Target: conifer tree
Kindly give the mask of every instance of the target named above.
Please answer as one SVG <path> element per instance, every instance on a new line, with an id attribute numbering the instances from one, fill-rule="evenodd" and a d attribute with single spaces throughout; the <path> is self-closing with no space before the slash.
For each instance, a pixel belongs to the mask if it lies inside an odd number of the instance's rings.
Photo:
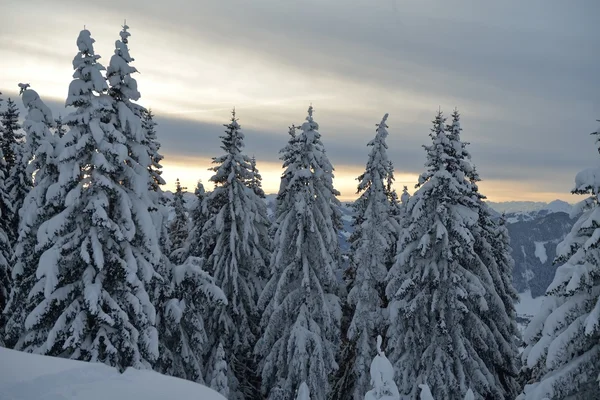
<path id="1" fill-rule="evenodd" d="M 290 400 L 302 382 L 306 382 L 313 400 L 324 400 L 329 393 L 328 375 L 338 369 L 335 358 L 340 332 L 340 307 L 334 271 L 339 267 L 337 234 L 339 218 L 339 203 L 336 197 L 339 193 L 333 188 L 333 169 L 326 155 L 317 124 L 313 118 L 313 110 L 311 106 L 301 133 L 291 137 L 290 142 L 284 150 L 284 168 L 281 188 L 278 194 L 278 206 L 274 248 L 270 264 L 272 276 L 261 296 L 259 306 L 264 310 L 262 321 L 263 331 L 255 351 L 259 358 L 262 377 L 263 392 L 269 400 Z"/>
<path id="2" fill-rule="evenodd" d="M 17 345 L 22 350 L 108 364 L 122 371 L 128 367 L 149 368 L 158 356 L 158 340 L 155 326 L 155 310 L 146 289 L 157 275 L 155 269 L 160 257 L 160 249 L 148 210 L 147 183 L 147 150 L 140 145 L 142 133 L 140 120 L 134 111 L 136 107 L 132 101 L 139 98 L 136 81 L 129 75 L 136 70 L 130 66 L 126 42 L 117 40 L 109 71 L 110 93 L 106 94 L 108 87 L 100 72 L 104 68 L 98 63 L 89 31 L 82 30 L 77 41 L 79 52 L 73 60 L 74 73 L 66 104 L 76 109 L 64 120 L 71 128 L 63 138 L 66 144 L 59 156 L 59 189 L 65 191 L 65 209 L 58 215 L 45 222 L 41 228 L 52 246 L 42 254 L 37 273 L 38 281 L 34 290 L 42 295 L 41 301 L 26 318 L 25 331 Z M 126 24 L 120 36 L 124 39 L 128 36 Z"/>
<path id="3" fill-rule="evenodd" d="M 600 204 L 598 198 L 600 192 L 599 167 L 585 169 L 575 176 L 575 187 L 571 193 L 591 196 L 578 204 L 571 213 L 571 217 L 581 214 L 569 233 L 557 248 L 557 258 L 555 262 L 562 264 L 558 267 L 553 281 L 548 288 L 541 312 L 534 317 L 524 334 L 524 339 L 527 346 L 522 355 L 525 367 L 529 369 L 529 382 L 519 399 L 525 400 L 545 398 L 554 399 L 592 399 L 600 396 L 598 380 L 600 371 L 600 344 L 600 250 Z M 600 141 L 600 127 L 593 135 Z"/>
<path id="4" fill-rule="evenodd" d="M 9 169 L 2 153 L 3 143 L 3 128 L 0 123 L 0 328 L 5 325 L 3 318 L 2 312 L 7 303 L 11 285 L 10 274 L 10 262 L 12 258 L 12 244 L 10 240 L 12 209 L 5 183 L 9 173 Z M 0 346 L 4 346 L 2 327 L 0 330 Z M 3 99 L 0 97 L 0 105 Z"/>
<path id="5" fill-rule="evenodd" d="M 63 209 L 64 193 L 60 190 L 58 182 L 57 144 L 56 139 L 49 129 L 53 124 L 52 114 L 34 90 L 27 89 L 25 84 L 22 88 L 22 100 L 28 112 L 23 126 L 27 135 L 25 152 L 32 155 L 32 162 L 27 165 L 26 175 L 34 176 L 36 184 L 26 197 L 24 201 L 18 239 L 15 246 L 15 263 L 12 273 L 13 284 L 10 298 L 5 310 L 6 325 L 4 331 L 6 345 L 20 349 L 24 348 L 24 341 L 41 342 L 50 331 L 48 327 L 30 331 L 29 338 L 24 338 L 24 333 L 30 330 L 25 327 L 25 319 L 44 298 L 44 287 L 39 285 L 45 283 L 46 278 L 36 279 L 37 271 L 43 272 L 43 266 L 40 262 L 42 253 L 49 248 L 52 243 L 46 234 L 44 224 L 49 219 L 55 216 Z M 49 285 L 55 284 L 48 281 Z M 37 282 L 38 288 L 34 288 Z"/>
<path id="6" fill-rule="evenodd" d="M 62 116 L 59 116 L 59 117 L 55 119 L 55 135 L 61 138 L 65 135 L 66 131 L 66 126 L 63 121 Z"/>
<path id="7" fill-rule="evenodd" d="M 24 138 L 19 121 L 19 110 L 15 102 L 10 98 L 7 99 L 7 110 L 1 113 L 2 136 L 0 145 L 3 151 L 6 168 L 8 172 L 5 183 L 5 189 L 10 199 L 10 208 L 6 210 L 7 212 L 6 218 L 10 219 L 10 228 L 8 232 L 10 243 L 14 246 L 18 237 L 19 217 L 19 213 L 23 205 L 24 199 L 33 185 L 31 176 L 26 173 L 27 165 L 31 159 L 31 154 L 27 153 L 23 138 Z"/>
<path id="8" fill-rule="evenodd" d="M 229 390 L 227 377 L 228 375 L 228 368 L 227 363 L 225 359 L 225 352 L 222 343 L 219 343 L 218 347 L 216 352 L 214 365 L 213 367 L 212 378 L 210 382 L 210 387 L 228 399 L 229 397 Z"/>
<path id="9" fill-rule="evenodd" d="M 392 192 L 393 170 L 387 156 L 387 113 L 377 126 L 376 137 L 367 144 L 371 149 L 364 173 L 357 178 L 359 182 L 357 192 L 361 195 L 355 202 L 355 213 L 353 217 L 354 231 L 350 238 L 351 252 L 351 267 L 354 271 L 354 279 L 349 289 L 348 302 L 353 311 L 348 329 L 346 346 L 350 346 L 355 349 L 356 354 L 351 356 L 352 362 L 345 362 L 342 368 L 351 368 L 351 387 L 346 387 L 346 392 L 336 395 L 341 399 L 362 400 L 370 385 L 370 378 L 367 371 L 375 349 L 371 339 L 385 332 L 384 314 L 385 298 L 385 281 L 388 270 L 388 265 L 393 256 L 390 252 L 398 228 L 393 216 L 397 205 L 393 202 L 395 197 L 388 195 Z"/>
<path id="10" fill-rule="evenodd" d="M 174 211 L 174 217 L 169 226 L 169 236 L 173 251 L 180 249 L 184 246 L 188 233 L 188 216 L 185 204 L 185 200 L 183 196 L 184 192 L 187 188 L 181 186 L 179 179 L 177 177 L 176 184 L 176 190 L 173 196 L 172 206 Z M 184 261 L 173 258 L 175 254 L 171 255 L 171 261 L 176 263 Z"/>
<path id="11" fill-rule="evenodd" d="M 487 340 L 484 344 L 476 345 L 476 350 L 496 380 L 493 384 L 501 388 L 504 397 L 514 398 L 520 389 L 516 380 L 518 372 L 517 360 L 520 335 L 516 321 L 515 302 L 519 299 L 512 283 L 513 262 L 507 232 L 501 233 L 501 228 L 492 217 L 492 211 L 484 201 L 486 197 L 480 193 L 477 184 L 480 179 L 475 167 L 471 162 L 471 157 L 466 148 L 467 144 L 461 140 L 460 113 L 455 109 L 452 115 L 452 123 L 447 126 L 448 135 L 454 143 L 460 143 L 460 147 L 455 146 L 455 155 L 462 165 L 462 169 L 469 181 L 473 194 L 478 200 L 478 221 L 471 231 L 474 238 L 474 249 L 478 259 L 478 263 L 473 264 L 473 271 L 486 288 L 485 300 L 487 312 L 480 313 L 482 320 L 493 336 L 493 340 Z M 474 344 L 481 343 L 476 336 L 482 334 L 478 332 L 472 339 Z"/>
<path id="12" fill-rule="evenodd" d="M 258 325 L 259 315 L 256 303 L 263 286 L 263 281 L 267 273 L 270 245 L 268 234 L 269 225 L 263 200 L 249 184 L 256 175 L 252 170 L 250 158 L 243 153 L 244 137 L 234 111 L 230 123 L 225 125 L 225 135 L 221 136 L 224 155 L 213 158 L 214 174 L 210 179 L 216 186 L 206 200 L 209 208 L 213 210 L 209 219 L 205 224 L 201 241 L 205 243 L 214 243 L 214 248 L 207 258 L 207 269 L 214 277 L 217 284 L 223 290 L 228 301 L 227 307 L 215 309 L 210 317 L 210 327 L 213 332 L 226 335 L 223 344 L 229 365 L 229 377 L 230 399 L 246 399 L 253 398 L 257 389 L 252 353 L 258 333 Z"/>
<path id="13" fill-rule="evenodd" d="M 399 388 L 401 394 L 417 398 L 419 384 L 428 384 L 436 398 L 463 399 L 470 387 L 476 395 L 483 398 L 504 399 L 508 388 L 500 380 L 495 357 L 502 343 L 489 323 L 490 315 L 497 311 L 498 299 L 494 282 L 490 277 L 493 267 L 484 263 L 477 251 L 480 196 L 474 183 L 476 174 L 457 132 L 446 132 L 445 119 L 440 111 L 433 122 L 431 133 L 432 145 L 424 146 L 427 152 L 427 171 L 419 176 L 418 190 L 408 201 L 396 261 L 389 273 L 386 293 L 390 301 L 390 327 L 388 334 L 392 362 L 399 375 Z"/>
<path id="14" fill-rule="evenodd" d="M 23 134 L 21 131 L 21 127 L 19 123 L 19 110 L 15 102 L 11 98 L 7 98 L 7 109 L 0 114 L 1 118 L 2 132 L 2 150 L 4 155 L 4 159 L 9 169 L 12 169 L 18 161 L 18 149 L 14 149 L 23 141 Z"/>
<path id="15" fill-rule="evenodd" d="M 161 162 L 164 157 L 159 152 L 160 148 L 160 144 L 158 140 L 156 129 L 157 124 L 154 120 L 154 115 L 151 109 L 142 109 L 142 127 L 145 133 L 143 144 L 148 148 L 151 161 L 151 165 L 147 168 L 152 179 L 151 182 L 151 190 L 157 191 L 160 186 L 165 184 L 165 182 L 161 175 L 162 175 L 162 167 Z"/>
<path id="16" fill-rule="evenodd" d="M 364 394 L 364 400 L 400 400 L 400 394 L 397 386 L 394 380 L 394 368 L 381 349 L 382 340 L 381 336 L 377 336 L 377 353 L 370 366 L 370 381 L 374 388 Z"/>
<path id="17" fill-rule="evenodd" d="M 11 288 L 11 281 L 10 277 L 11 273 L 10 263 L 13 255 L 12 248 L 9 238 L 8 232 L 10 232 L 10 222 L 7 217 L 9 214 L 9 199 L 5 190 L 5 162 L 2 154 L 2 150 L 0 147 L 0 346 L 4 345 L 3 335 L 2 331 L 5 325 L 4 317 L 2 312 L 7 304 Z"/>
<path id="18" fill-rule="evenodd" d="M 158 329 L 160 333 L 159 343 L 160 355 L 155 367 L 158 372 L 200 383 L 204 383 L 204 376 L 207 372 L 203 361 L 209 353 L 211 344 L 208 338 L 205 321 L 207 313 L 212 309 L 221 307 L 227 304 L 227 300 L 210 275 L 203 270 L 202 259 L 190 255 L 182 265 L 169 264 L 170 268 L 163 276 L 166 285 L 161 286 L 160 296 L 157 302 L 159 306 L 157 321 Z"/>
<path id="19" fill-rule="evenodd" d="M 262 188 L 262 178 L 257 168 L 256 164 L 256 160 L 253 155 L 250 162 L 252 177 L 248 186 L 261 198 L 265 198 L 265 194 Z"/>

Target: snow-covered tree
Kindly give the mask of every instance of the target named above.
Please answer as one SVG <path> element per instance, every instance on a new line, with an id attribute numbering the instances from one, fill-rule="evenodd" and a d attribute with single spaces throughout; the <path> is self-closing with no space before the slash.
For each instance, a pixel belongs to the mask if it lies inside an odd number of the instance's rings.
<path id="1" fill-rule="evenodd" d="M 225 134 L 221 136 L 224 155 L 213 158 L 214 174 L 210 179 L 216 186 L 206 200 L 212 214 L 204 227 L 201 243 L 214 243 L 214 248 L 207 258 L 207 269 L 214 277 L 217 284 L 223 290 L 228 301 L 227 307 L 215 309 L 210 318 L 210 329 L 216 333 L 215 339 L 222 335 L 224 349 L 230 367 L 229 374 L 230 399 L 247 399 L 255 396 L 256 386 L 252 352 L 258 335 L 259 314 L 256 302 L 264 284 L 270 252 L 269 225 L 263 200 L 249 185 L 254 175 L 250 158 L 243 153 L 244 137 L 234 111 L 230 123 L 225 125 Z"/>
<path id="2" fill-rule="evenodd" d="M 398 388 L 394 380 L 394 368 L 381 349 L 382 340 L 381 336 L 377 336 L 377 354 L 372 361 L 370 368 L 370 382 L 373 388 L 364 395 L 364 400 L 400 400 L 400 396 Z"/>
<path id="3" fill-rule="evenodd" d="M 493 219 L 490 207 L 484 202 L 485 196 L 479 192 L 477 182 L 481 179 L 471 161 L 471 157 L 466 148 L 467 143 L 461 141 L 460 113 L 455 109 L 452 115 L 452 123 L 447 126 L 447 132 L 452 141 L 461 146 L 455 146 L 454 153 L 470 183 L 473 195 L 478 199 L 478 221 L 471 230 L 474 240 L 474 250 L 478 258 L 472 269 L 486 289 L 485 300 L 487 311 L 480 314 L 482 321 L 493 336 L 493 340 L 487 340 L 483 344 L 478 338 L 483 335 L 479 333 L 471 338 L 477 352 L 494 377 L 494 384 L 502 390 L 504 398 L 514 398 L 520 389 L 516 379 L 518 372 L 518 344 L 520 337 L 516 319 L 515 303 L 518 297 L 512 283 L 512 273 L 514 265 L 507 231 Z"/>
<path id="4" fill-rule="evenodd" d="M 385 280 L 388 272 L 388 265 L 393 256 L 390 251 L 395 240 L 395 233 L 399 227 L 393 217 L 396 204 L 392 204 L 393 198 L 387 195 L 392 192 L 393 170 L 387 156 L 387 113 L 377 126 L 376 137 L 366 145 L 371 147 L 365 171 L 357 178 L 359 182 L 357 192 L 361 196 L 354 203 L 355 211 L 352 222 L 354 230 L 349 240 L 351 248 L 351 266 L 354 278 L 348 294 L 348 302 L 352 310 L 352 314 L 347 333 L 348 341 L 344 342 L 344 347 L 352 347 L 356 354 L 352 355 L 342 349 L 342 354 L 352 357 L 352 362 L 345 362 L 342 367 L 351 369 L 352 378 L 348 381 L 352 384 L 344 389 L 345 393 L 339 393 L 333 398 L 361 400 L 371 384 L 367 371 L 375 348 L 372 338 L 384 333 Z M 344 385 L 336 385 L 336 390 L 341 390 Z"/>
<path id="5" fill-rule="evenodd" d="M 188 214 L 185 203 L 184 194 L 187 189 L 186 187 L 182 187 L 178 178 L 176 179 L 176 189 L 173 195 L 172 207 L 174 211 L 174 216 L 169 225 L 169 235 L 173 251 L 174 251 L 183 247 L 188 235 Z M 184 260 L 175 259 L 171 255 L 171 261 L 176 263 Z"/>
<path id="6" fill-rule="evenodd" d="M 35 185 L 24 199 L 19 229 L 19 235 L 15 247 L 14 267 L 12 271 L 12 290 L 5 312 L 6 324 L 4 330 L 6 345 L 19 348 L 17 344 L 27 330 L 25 326 L 25 319 L 43 299 L 43 287 L 33 287 L 39 282 L 36 276 L 41 256 L 44 250 L 48 249 L 51 243 L 43 239 L 44 231 L 39 235 L 43 240 L 38 240 L 38 232 L 42 224 L 62 210 L 64 198 L 58 183 L 58 167 L 56 159 L 56 137 L 48 130 L 54 123 L 49 109 L 34 90 L 25 90 L 26 84 L 22 93 L 23 103 L 28 112 L 23 125 L 26 133 L 25 153 L 30 154 L 32 158 L 25 171 L 28 176 L 34 176 Z M 41 340 L 46 331 L 31 332 L 32 340 Z"/>
<path id="7" fill-rule="evenodd" d="M 553 281 L 548 288 L 541 312 L 534 317 L 524 334 L 524 339 L 527 346 L 523 354 L 523 362 L 529 370 L 529 382 L 519 399 L 527 400 L 544 398 L 553 399 L 591 399 L 600 397 L 600 390 L 598 382 L 600 370 L 600 205 L 598 197 L 600 193 L 600 169 L 596 167 L 583 170 L 575 176 L 575 187 L 571 193 L 591 196 L 577 205 L 571 214 L 572 218 L 581 214 L 571 231 L 557 248 L 557 263 L 561 263 L 557 270 Z M 594 134 L 600 142 L 600 127 Z"/>
<path id="8" fill-rule="evenodd" d="M 65 146 L 59 155 L 59 191 L 65 190 L 65 210 L 43 223 L 38 232 L 39 247 L 48 242 L 53 244 L 42 254 L 36 274 L 37 282 L 29 297 L 41 300 L 26 318 L 24 332 L 16 347 L 22 350 L 108 364 L 122 371 L 127 367 L 148 368 L 158 357 L 158 340 L 155 326 L 155 310 L 145 287 L 157 276 L 155 268 L 161 256 L 158 242 L 149 212 L 147 159 L 147 151 L 139 142 L 142 135 L 141 122 L 131 101 L 139 98 L 135 81 L 130 75 L 135 69 L 128 66 L 128 53 L 126 43 L 117 40 L 115 54 L 111 59 L 110 78 L 110 95 L 106 94 L 108 87 L 100 72 L 103 68 L 97 61 L 90 32 L 83 29 L 77 40 L 79 52 L 73 60 L 74 78 L 70 85 L 66 105 L 76 108 L 64 121 L 71 127 L 63 138 Z"/>
<path id="9" fill-rule="evenodd" d="M 2 330 L 5 326 L 5 322 L 2 313 L 7 303 L 11 287 L 11 278 L 10 280 L 11 270 L 10 263 L 13 255 L 12 246 L 9 239 L 10 226 L 10 222 L 7 217 L 9 214 L 9 199 L 5 190 L 5 162 L 2 156 L 2 150 L 0 147 L 0 328 L 0 346 L 4 345 Z"/>
<path id="10" fill-rule="evenodd" d="M 184 260 L 191 256 L 207 259 L 212 251 L 205 251 L 205 247 L 202 241 L 202 236 L 203 228 L 209 217 L 207 209 L 206 199 L 207 195 L 204 186 L 201 181 L 198 181 L 196 188 L 194 192 L 196 198 L 194 206 L 190 211 L 189 224 L 187 229 L 188 234 L 183 246 L 179 249 L 175 249 L 172 255 L 173 258 L 177 259 Z"/>
<path id="11" fill-rule="evenodd" d="M 290 400 L 303 381 L 308 385 L 313 400 L 325 400 L 330 390 L 328 376 L 338 368 L 335 357 L 340 334 L 340 307 L 334 271 L 338 268 L 339 249 L 337 239 L 339 216 L 339 203 L 336 197 L 339 193 L 333 188 L 333 169 L 326 155 L 317 124 L 313 118 L 313 110 L 310 106 L 301 134 L 292 136 L 284 152 L 284 171 L 279 195 L 274 248 L 270 263 L 272 276 L 261 296 L 259 306 L 264 310 L 262 320 L 263 333 L 254 350 L 259 357 L 263 391 L 269 400 Z"/>
<path id="12" fill-rule="evenodd" d="M 66 131 L 66 126 L 62 118 L 62 116 L 59 116 L 59 117 L 55 119 L 55 127 L 54 131 L 55 135 L 61 138 L 65 135 Z"/>
<path id="13" fill-rule="evenodd" d="M 1 113 L 2 135 L 0 139 L 0 145 L 2 148 L 8 174 L 5 181 L 5 189 L 10 199 L 10 208 L 6 210 L 7 212 L 6 218 L 10 219 L 10 229 L 8 233 L 11 244 L 14 245 L 18 237 L 19 215 L 24 200 L 33 185 L 31 176 L 27 175 L 27 165 L 31 159 L 32 155 L 28 152 L 23 139 L 24 135 L 21 131 L 21 126 L 18 121 L 19 119 L 19 110 L 16 104 L 12 99 L 8 98 L 6 111 Z"/>
<path id="14" fill-rule="evenodd" d="M 202 259 L 195 257 L 188 257 L 183 264 L 172 266 L 163 277 L 166 284 L 161 287 L 160 296 L 157 301 L 159 305 L 157 323 L 160 334 L 159 342 L 160 356 L 154 368 L 161 373 L 204 384 L 204 376 L 207 371 L 203 361 L 210 351 L 210 345 L 205 324 L 205 318 L 209 310 L 226 305 L 227 301 L 222 291 L 218 288 L 213 279 L 207 272 L 202 269 Z"/>
<path id="15" fill-rule="evenodd" d="M 212 369 L 212 377 L 210 381 L 210 387 L 222 395 L 227 399 L 229 398 L 228 375 L 228 367 L 227 363 L 225 359 L 225 352 L 222 343 L 219 343 L 215 356 L 214 361 L 214 365 Z"/>
<path id="16" fill-rule="evenodd" d="M 18 149 L 14 148 L 22 142 L 23 136 L 19 122 L 19 110 L 15 102 L 11 98 L 7 98 L 7 109 L 0 114 L 1 118 L 0 122 L 2 127 L 2 137 L 1 145 L 4 156 L 4 159 L 9 169 L 12 169 L 18 161 Z"/>
<path id="17" fill-rule="evenodd" d="M 154 120 L 154 115 L 151 109 L 142 109 L 142 127 L 145 133 L 143 144 L 148 148 L 151 161 L 151 163 L 148 169 L 151 178 L 151 190 L 157 191 L 160 186 L 165 184 L 165 182 L 161 175 L 162 175 L 162 167 L 161 162 L 164 157 L 159 153 L 160 147 L 160 143 L 157 136 L 156 127 L 157 123 Z"/>
<path id="18" fill-rule="evenodd" d="M 251 170 L 252 176 L 248 186 L 261 198 L 265 198 L 265 194 L 262 188 L 262 177 L 259 172 L 256 165 L 256 159 L 253 155 L 250 161 Z"/>
<path id="19" fill-rule="evenodd" d="M 446 399 L 463 399 L 470 387 L 477 397 L 501 399 L 511 392 L 500 378 L 495 357 L 505 343 L 500 340 L 489 321 L 499 303 L 494 282 L 490 277 L 493 267 L 485 264 L 476 251 L 481 196 L 477 193 L 474 168 L 459 136 L 455 131 L 446 132 L 445 119 L 440 111 L 434 120 L 431 132 L 432 144 L 425 147 L 427 154 L 427 171 L 419 176 L 418 190 L 408 201 L 396 261 L 389 273 L 386 293 L 390 301 L 390 326 L 388 333 L 390 357 L 399 375 L 400 393 L 417 398 L 419 385 L 427 383 L 436 397 Z"/>

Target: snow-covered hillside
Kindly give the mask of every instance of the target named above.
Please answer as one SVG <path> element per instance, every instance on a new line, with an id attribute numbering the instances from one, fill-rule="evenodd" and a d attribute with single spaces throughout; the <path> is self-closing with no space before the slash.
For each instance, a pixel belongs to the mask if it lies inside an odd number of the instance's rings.
<path id="1" fill-rule="evenodd" d="M 152 371 L 145 371 L 129 368 L 122 375 L 115 369 L 99 363 L 89 363 L 29 354 L 0 347 L 0 400 L 80 400 L 130 400 L 134 399 L 153 400 L 175 399 L 180 400 L 224 400 L 224 397 L 210 389 L 192 382 L 162 375 Z"/>

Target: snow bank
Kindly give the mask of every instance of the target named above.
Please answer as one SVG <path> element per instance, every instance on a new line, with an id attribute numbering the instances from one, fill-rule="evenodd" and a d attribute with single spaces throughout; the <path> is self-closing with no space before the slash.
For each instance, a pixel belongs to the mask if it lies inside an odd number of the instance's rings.
<path id="1" fill-rule="evenodd" d="M 98 400 L 129 400 L 133 399 L 156 400 L 172 399 L 183 400 L 225 400 L 222 396 L 210 389 L 192 382 L 162 375 L 152 371 L 128 369 L 122 375 L 115 369 L 102 364 L 83 362 L 29 354 L 0 347 L 0 399 L 23 400 L 66 400 L 75 399 Z"/>

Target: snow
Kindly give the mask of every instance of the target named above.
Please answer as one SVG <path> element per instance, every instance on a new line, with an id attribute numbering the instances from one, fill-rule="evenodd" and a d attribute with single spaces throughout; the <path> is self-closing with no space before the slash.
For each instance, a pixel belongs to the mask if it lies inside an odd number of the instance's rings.
<path id="1" fill-rule="evenodd" d="M 538 314 L 541 309 L 542 304 L 546 296 L 540 296 L 533 299 L 530 289 L 522 293 L 519 293 L 519 302 L 515 306 L 517 315 L 522 315 L 533 316 Z"/>
<path id="2" fill-rule="evenodd" d="M 535 245 L 535 256 L 539 259 L 541 263 L 545 263 L 548 259 L 546 251 L 545 244 L 548 242 L 537 242 L 536 240 Z"/>
<path id="3" fill-rule="evenodd" d="M 147 370 L 127 369 L 122 375 L 115 369 L 103 364 L 77 361 L 29 354 L 0 347 L 0 399 L 23 400 L 37 399 L 42 400 L 66 400 L 75 399 L 98 400 L 128 400 L 132 399 L 159 400 L 175 398 L 179 400 L 221 400 L 226 399 L 207 387 L 188 381 L 166 376 Z"/>

